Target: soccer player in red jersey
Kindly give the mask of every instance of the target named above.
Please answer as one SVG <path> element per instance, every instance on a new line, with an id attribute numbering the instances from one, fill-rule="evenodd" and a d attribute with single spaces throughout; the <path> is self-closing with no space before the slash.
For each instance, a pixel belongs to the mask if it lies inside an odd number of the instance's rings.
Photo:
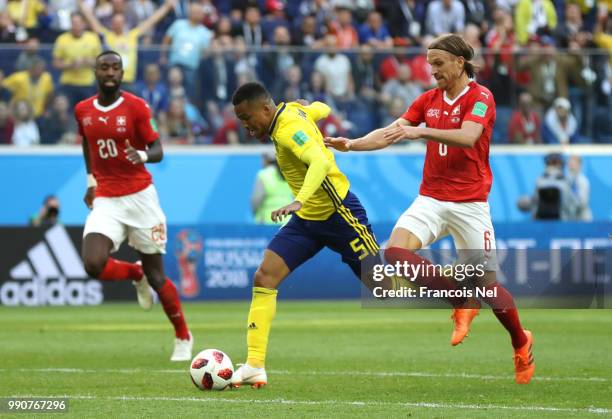
<path id="1" fill-rule="evenodd" d="M 517 384 L 525 384 L 530 381 L 535 369 L 532 352 L 533 334 L 522 328 L 513 298 L 496 280 L 495 238 L 487 199 L 492 183 L 492 175 L 489 164 L 489 145 L 495 119 L 495 103 L 491 91 L 474 81 L 473 48 L 457 35 L 444 35 L 434 40 L 428 48 L 427 57 L 438 86 L 426 92 L 416 99 L 402 117 L 387 127 L 375 130 L 361 138 L 353 140 L 341 137 L 325 139 L 327 145 L 341 151 L 357 151 L 376 150 L 405 139 L 414 140 L 423 138 L 428 140 L 422 183 L 418 197 L 396 223 L 385 251 L 385 257 L 389 263 L 406 262 L 414 264 L 427 262 L 413 252 L 448 234 L 452 236 L 460 259 L 470 263 L 481 261 L 485 266 L 483 278 L 478 278 L 478 285 L 484 287 L 495 296 L 479 298 L 491 306 L 496 317 L 509 332 L 514 350 L 515 376 Z M 454 330 L 451 340 L 452 345 L 458 345 L 468 333 L 470 323 L 479 311 L 480 304 L 476 299 L 448 298 L 453 307 Z M 417 284 L 438 290 L 457 290 L 457 285 L 445 277 L 417 278 Z"/>
<path id="2" fill-rule="evenodd" d="M 115 51 L 105 51 L 96 58 L 95 73 L 98 86 L 98 94 L 77 104 L 75 108 L 75 115 L 82 138 L 83 153 L 88 176 L 87 189 L 84 199 L 85 203 L 91 210 L 84 227 L 82 254 L 86 271 L 93 277 L 103 280 L 132 280 L 136 288 L 139 304 L 145 309 L 151 309 L 153 301 L 149 285 L 156 291 L 167 317 L 174 326 L 176 339 L 171 361 L 191 361 L 193 338 L 186 324 L 177 290 L 174 284 L 165 276 L 163 263 L 166 241 L 166 221 L 150 174 L 144 166 L 144 162 L 155 163 L 162 160 L 163 152 L 157 129 L 148 105 L 140 98 L 120 90 L 123 74 L 122 57 Z M 128 242 L 139 254 L 141 263 L 127 263 L 110 257 L 110 253 L 118 250 L 120 245 L 127 238 Z"/>

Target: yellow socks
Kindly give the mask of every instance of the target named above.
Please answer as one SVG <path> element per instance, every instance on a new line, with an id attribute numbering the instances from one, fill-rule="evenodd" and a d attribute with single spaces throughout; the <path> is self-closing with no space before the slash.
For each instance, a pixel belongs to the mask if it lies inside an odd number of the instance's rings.
<path id="1" fill-rule="evenodd" d="M 276 309 L 277 290 L 258 287 L 253 287 L 253 295 L 248 320 L 247 342 L 248 348 L 247 362 L 251 367 L 258 368 L 264 367 L 268 341 L 272 321 L 275 315 Z"/>

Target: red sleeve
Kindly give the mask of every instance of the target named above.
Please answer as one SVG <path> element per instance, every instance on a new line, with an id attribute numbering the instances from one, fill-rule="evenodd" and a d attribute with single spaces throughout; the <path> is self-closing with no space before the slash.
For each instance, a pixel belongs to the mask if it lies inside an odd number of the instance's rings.
<path id="1" fill-rule="evenodd" d="M 426 100 L 426 94 L 422 94 L 412 103 L 408 109 L 402 116 L 402 118 L 410 122 L 412 126 L 417 126 L 425 121 L 424 109 Z"/>
<path id="2" fill-rule="evenodd" d="M 84 138 L 84 134 L 80 116 L 79 115 L 79 108 L 77 105 L 74 110 L 74 116 L 77 124 L 78 130 L 79 135 L 83 138 Z"/>
<path id="3" fill-rule="evenodd" d="M 468 107 L 462 122 L 471 121 L 481 124 L 482 126 L 486 126 L 495 113 L 495 104 L 492 93 L 486 89 L 480 89 L 477 90 L 469 102 Z"/>
<path id="4" fill-rule="evenodd" d="M 138 136 L 147 144 L 149 144 L 157 140 L 159 136 L 157 125 L 151 114 L 149 106 L 143 101 L 139 101 L 138 105 L 136 108 L 136 128 Z"/>

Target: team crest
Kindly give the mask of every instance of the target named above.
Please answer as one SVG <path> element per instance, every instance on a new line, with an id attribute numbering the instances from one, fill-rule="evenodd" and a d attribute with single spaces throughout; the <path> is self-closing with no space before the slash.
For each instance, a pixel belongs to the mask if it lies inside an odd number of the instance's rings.
<path id="1" fill-rule="evenodd" d="M 119 126 L 126 126 L 126 117 L 124 116 L 117 116 L 116 121 L 116 125 Z"/>

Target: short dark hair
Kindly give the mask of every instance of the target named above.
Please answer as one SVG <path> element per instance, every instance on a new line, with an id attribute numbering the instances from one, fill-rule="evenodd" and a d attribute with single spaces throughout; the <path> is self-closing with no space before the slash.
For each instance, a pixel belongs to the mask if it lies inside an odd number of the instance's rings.
<path id="1" fill-rule="evenodd" d="M 268 100 L 271 99 L 271 95 L 267 90 L 261 83 L 255 82 L 248 82 L 239 87 L 234 93 L 232 99 L 232 104 L 235 106 L 245 101 L 251 101 L 259 99 L 264 99 Z"/>
<path id="2" fill-rule="evenodd" d="M 123 64 L 121 55 L 117 52 L 113 50 L 106 50 L 97 55 L 95 62 L 97 63 L 99 59 L 107 55 L 114 55 L 118 56 L 121 62 L 121 64 Z"/>
<path id="3" fill-rule="evenodd" d="M 475 77 L 476 67 L 471 61 L 474 57 L 474 50 L 461 36 L 453 34 L 443 35 L 435 39 L 428 47 L 428 49 L 440 49 L 458 57 L 463 57 L 465 60 L 464 69 L 469 77 L 471 78 Z"/>

